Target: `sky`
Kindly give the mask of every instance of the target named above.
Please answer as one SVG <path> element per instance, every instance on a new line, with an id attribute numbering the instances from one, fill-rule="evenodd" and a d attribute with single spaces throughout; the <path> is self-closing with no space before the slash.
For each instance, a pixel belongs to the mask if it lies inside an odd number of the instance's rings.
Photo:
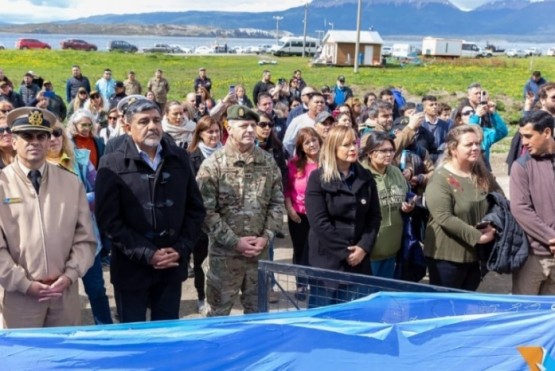
<path id="1" fill-rule="evenodd" d="M 0 21 L 15 23 L 29 23 L 57 21 L 110 13 L 115 14 L 143 13 L 161 11 L 213 10 L 228 11 L 264 11 L 283 10 L 304 5 L 306 0 L 207 0 L 203 1 L 193 0 L 0 0 Z M 492 0 L 450 0 L 462 9 L 470 9 Z"/>

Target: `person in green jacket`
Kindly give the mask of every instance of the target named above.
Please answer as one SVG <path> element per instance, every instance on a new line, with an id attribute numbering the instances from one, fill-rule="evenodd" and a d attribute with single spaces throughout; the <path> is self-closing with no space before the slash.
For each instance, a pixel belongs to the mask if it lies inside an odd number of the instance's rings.
<path id="1" fill-rule="evenodd" d="M 409 186 L 400 169 L 392 164 L 395 153 L 395 147 L 393 139 L 385 132 L 374 131 L 370 133 L 363 149 L 364 156 L 361 160 L 361 165 L 371 171 L 376 182 L 382 217 L 378 236 L 370 258 L 373 275 L 393 279 L 397 253 L 401 247 L 403 231 L 403 223 L 402 212 L 409 213 L 414 209 L 414 202 L 405 202 Z"/>
<path id="2" fill-rule="evenodd" d="M 496 232 L 491 225 L 483 226 L 479 224 L 488 210 L 487 194 L 492 191 L 501 192 L 500 187 L 486 168 L 481 151 L 482 133 L 477 125 L 460 125 L 450 130 L 446 139 L 445 157 L 430 179 L 425 192 L 426 205 L 431 215 L 425 235 L 424 250 L 428 266 L 430 284 L 472 291 L 477 289 L 482 278 L 478 258 L 478 250 L 485 244 L 493 240 Z"/>

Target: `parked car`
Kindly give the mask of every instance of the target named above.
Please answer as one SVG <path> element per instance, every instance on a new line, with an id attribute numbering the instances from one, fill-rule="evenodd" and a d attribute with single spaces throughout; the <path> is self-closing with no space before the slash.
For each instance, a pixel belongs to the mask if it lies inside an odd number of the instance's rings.
<path id="1" fill-rule="evenodd" d="M 180 45 L 173 44 L 169 46 L 172 48 L 174 54 L 175 53 L 186 54 L 190 54 L 192 53 L 192 49 L 185 47 L 180 46 Z"/>
<path id="2" fill-rule="evenodd" d="M 228 53 L 229 49 L 226 45 L 217 45 L 213 47 L 213 52 L 219 54 L 224 53 Z"/>
<path id="3" fill-rule="evenodd" d="M 68 40 L 61 41 L 60 44 L 61 49 L 81 50 L 88 51 L 97 51 L 98 47 L 94 44 L 89 43 L 83 40 L 77 39 L 66 39 Z"/>
<path id="4" fill-rule="evenodd" d="M 524 58 L 528 56 L 528 55 L 524 50 L 520 49 L 509 49 L 506 53 L 507 57 L 522 58 Z"/>
<path id="5" fill-rule="evenodd" d="M 143 52 L 148 53 L 175 53 L 176 49 L 168 44 L 155 44 L 153 47 L 149 48 L 145 48 L 144 47 Z"/>
<path id="6" fill-rule="evenodd" d="M 108 47 L 108 51 L 117 51 L 134 53 L 138 51 L 138 47 L 134 45 L 122 40 L 114 40 L 109 43 Z"/>
<path id="7" fill-rule="evenodd" d="M 381 52 L 381 56 L 384 57 L 390 57 L 392 56 L 393 48 L 390 46 L 382 46 Z"/>
<path id="8" fill-rule="evenodd" d="M 194 50 L 194 54 L 210 54 L 214 53 L 214 49 L 210 47 L 206 46 L 199 46 Z"/>
<path id="9" fill-rule="evenodd" d="M 15 48 L 18 49 L 22 50 L 27 49 L 51 49 L 51 46 L 49 44 L 36 39 L 25 38 L 21 38 L 16 41 Z"/>
<path id="10" fill-rule="evenodd" d="M 272 45 L 264 44 L 266 45 L 260 45 L 259 47 L 261 55 L 263 53 L 270 53 L 270 48 L 271 50 Z"/>
<path id="11" fill-rule="evenodd" d="M 243 52 L 245 53 L 252 54 L 257 54 L 257 55 L 261 53 L 260 48 L 257 46 L 249 46 L 245 48 Z"/>
<path id="12" fill-rule="evenodd" d="M 532 47 L 525 50 L 528 56 L 541 56 L 542 54 L 542 53 L 541 49 L 534 47 Z"/>
<path id="13" fill-rule="evenodd" d="M 241 54 L 245 53 L 244 49 L 242 47 L 238 46 L 229 49 L 229 53 L 234 54 Z"/>

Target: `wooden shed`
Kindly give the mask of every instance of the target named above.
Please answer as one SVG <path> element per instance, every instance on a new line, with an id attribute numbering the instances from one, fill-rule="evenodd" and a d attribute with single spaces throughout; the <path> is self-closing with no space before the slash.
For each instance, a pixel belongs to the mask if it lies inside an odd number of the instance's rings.
<path id="1" fill-rule="evenodd" d="M 356 31 L 338 30 L 332 30 L 327 32 L 322 41 L 322 50 L 317 62 L 335 65 L 346 66 L 353 66 L 355 61 Z M 360 31 L 360 46 L 359 65 L 365 66 L 379 65 L 381 62 L 381 51 L 383 40 L 377 31 Z"/>

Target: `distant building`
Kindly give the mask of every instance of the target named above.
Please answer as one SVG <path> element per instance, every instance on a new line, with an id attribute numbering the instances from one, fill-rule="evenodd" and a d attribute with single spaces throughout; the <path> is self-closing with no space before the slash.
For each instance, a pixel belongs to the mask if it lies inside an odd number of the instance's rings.
<path id="1" fill-rule="evenodd" d="M 331 30 L 327 32 L 322 41 L 322 50 L 317 62 L 335 65 L 354 65 L 355 59 L 355 50 L 357 34 L 356 31 L 336 30 Z M 379 65 L 381 62 L 381 49 L 383 44 L 383 40 L 377 31 L 360 31 L 360 46 L 359 50 L 362 55 L 359 59 L 359 65 Z"/>

